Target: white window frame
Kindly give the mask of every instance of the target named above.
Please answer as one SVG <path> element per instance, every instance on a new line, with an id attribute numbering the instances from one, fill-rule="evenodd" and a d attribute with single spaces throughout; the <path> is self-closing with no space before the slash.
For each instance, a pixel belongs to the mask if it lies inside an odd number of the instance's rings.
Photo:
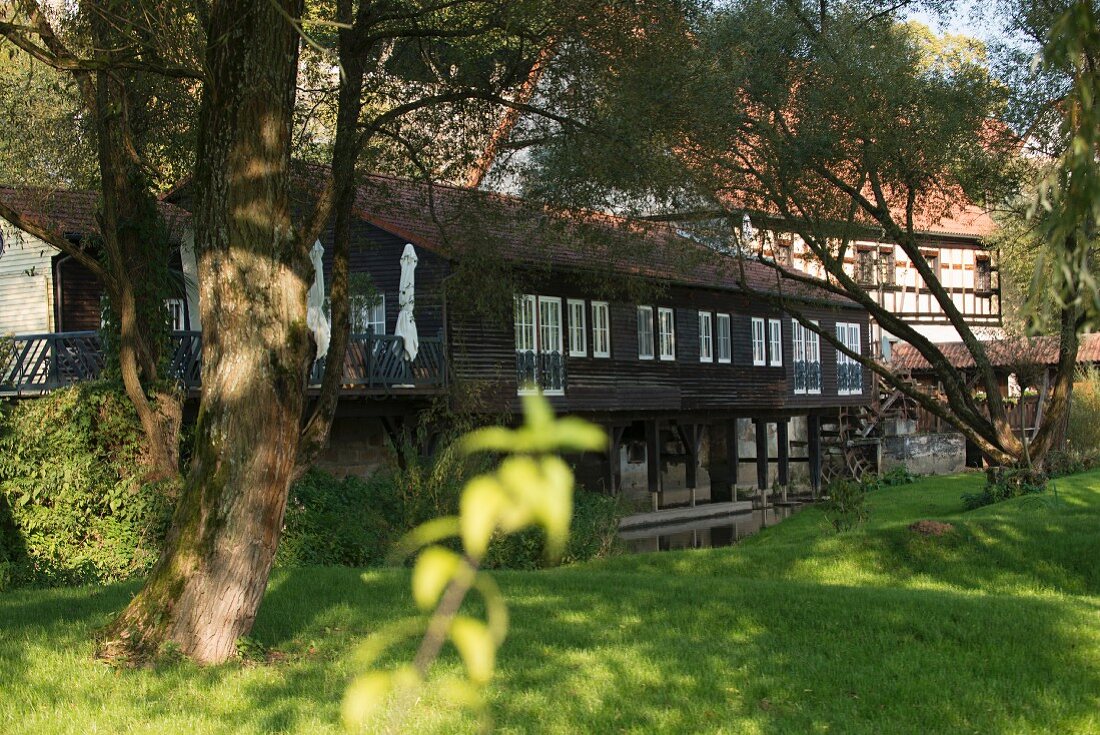
<path id="1" fill-rule="evenodd" d="M 638 353 L 639 360 L 653 360 L 655 356 L 655 329 L 653 307 L 639 305 L 637 309 Z M 642 330 L 644 324 L 646 329 Z"/>
<path id="2" fill-rule="evenodd" d="M 732 322 L 730 314 L 718 313 L 716 316 L 716 354 L 718 363 L 727 364 L 732 363 L 732 335 L 731 324 Z M 726 355 L 723 357 L 722 353 L 723 337 L 726 350 Z"/>
<path id="3" fill-rule="evenodd" d="M 775 367 L 781 367 L 783 364 L 782 347 L 782 337 L 781 320 L 777 319 L 768 319 L 768 333 L 769 365 Z"/>
<path id="4" fill-rule="evenodd" d="M 529 351 L 539 354 L 556 351 L 561 355 L 564 345 L 564 332 L 562 302 L 561 297 L 551 297 L 523 294 L 516 297 L 516 306 L 514 320 L 515 346 L 516 352 Z M 526 387 L 521 385 L 516 387 L 519 395 L 539 393 L 550 396 L 564 396 L 564 389 L 553 389 L 541 390 L 538 386 Z M 544 306 L 556 311 L 556 325 L 552 324 L 548 325 L 545 316 Z M 529 322 L 526 317 L 531 317 Z"/>
<path id="5" fill-rule="evenodd" d="M 657 313 L 657 335 L 659 359 L 663 361 L 672 361 L 676 360 L 675 315 L 674 309 L 667 307 L 659 307 Z M 665 329 L 667 319 L 667 329 Z"/>
<path id="6" fill-rule="evenodd" d="M 569 357 L 587 357 L 587 338 L 586 305 L 585 300 L 567 299 L 567 311 L 569 322 Z"/>
<path id="7" fill-rule="evenodd" d="M 765 319 L 755 317 L 751 319 L 751 334 L 753 366 L 766 366 L 766 336 Z"/>
<path id="8" fill-rule="evenodd" d="M 185 331 L 187 328 L 187 318 L 184 299 L 180 298 L 169 298 L 164 300 L 164 305 L 168 315 L 169 327 L 170 331 Z M 178 315 L 178 323 L 176 318 Z"/>
<path id="9" fill-rule="evenodd" d="M 364 334 L 373 329 L 374 335 L 386 335 L 386 319 L 385 294 L 377 294 L 372 297 L 364 295 L 354 295 L 350 297 L 350 319 L 352 323 L 352 333 L 360 333 Z M 377 299 L 371 303 L 367 302 L 368 298 Z"/>
<path id="10" fill-rule="evenodd" d="M 796 367 L 798 362 L 817 363 L 819 375 L 821 370 L 820 341 L 820 335 L 804 326 L 796 319 L 792 319 L 792 367 Z M 794 394 L 821 395 L 821 379 L 817 388 L 813 389 L 794 387 Z M 818 321 L 812 319 L 811 324 L 818 325 Z"/>
<path id="11" fill-rule="evenodd" d="M 836 327 L 836 333 L 839 342 L 849 349 L 858 354 L 862 354 L 862 334 L 861 325 L 854 323 L 837 322 Z M 838 373 L 841 365 L 854 364 L 860 364 L 856 360 L 837 349 L 837 363 Z M 838 395 L 862 395 L 863 391 L 862 382 L 857 390 L 840 388 L 838 379 Z"/>
<path id="12" fill-rule="evenodd" d="M 713 323 L 713 317 L 711 312 L 700 311 L 698 314 L 699 328 L 699 344 L 700 362 L 710 363 L 714 361 L 714 346 Z"/>
<path id="13" fill-rule="evenodd" d="M 594 358 L 610 358 L 610 312 L 608 302 L 592 301 L 591 305 L 592 313 L 592 352 Z"/>

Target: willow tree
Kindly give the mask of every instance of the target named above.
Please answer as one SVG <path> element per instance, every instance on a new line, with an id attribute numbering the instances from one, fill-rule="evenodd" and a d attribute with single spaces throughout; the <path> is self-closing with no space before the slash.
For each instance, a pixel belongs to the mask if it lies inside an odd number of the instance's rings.
<path id="1" fill-rule="evenodd" d="M 744 215 L 796 234 L 829 276 L 823 281 L 792 271 L 786 276 L 853 299 L 884 329 L 914 346 L 931 365 L 948 398 L 942 403 L 868 357 L 854 354 L 825 330 L 822 337 L 953 426 L 999 464 L 1025 463 L 1025 452 L 1001 398 L 996 373 L 984 347 L 921 252 L 920 231 L 954 211 L 964 197 L 994 205 L 1019 189 L 1018 166 L 1009 166 L 1019 141 L 998 118 L 1008 109 L 1004 86 L 995 84 L 978 45 L 962 41 L 942 42 L 898 16 L 901 4 L 862 0 L 808 3 L 797 0 L 746 0 L 701 13 L 679 32 L 638 41 L 633 56 L 605 74 L 597 54 L 593 54 L 589 83 L 577 89 L 571 104 L 591 111 L 592 124 L 613 132 L 621 147 L 588 145 L 582 136 L 546 135 L 526 171 L 530 190 L 595 205 L 610 192 L 616 202 L 632 202 L 687 227 L 701 220 L 736 234 Z M 843 266 L 854 240 L 868 235 L 894 242 L 901 248 L 974 358 L 979 384 L 989 398 L 983 407 L 937 345 L 876 301 Z M 1041 459 L 1052 443 L 1072 382 L 1082 303 L 1069 291 L 1060 301 L 1062 356 L 1044 420 L 1031 445 L 1032 458 Z M 1095 69 L 1095 34 L 1083 20 L 1070 27 L 1049 16 L 1047 50 L 1067 49 L 1047 59 L 1082 76 Z M 1046 230 L 1046 241 L 1074 255 L 1072 231 L 1088 224 L 1081 197 L 1067 188 L 1050 187 L 1067 195 L 1047 198 L 1049 220 L 1071 222 L 1064 231 Z M 1095 97 L 1095 86 L 1065 87 L 1078 107 Z M 1081 275 L 1069 290 L 1080 288 L 1089 270 L 1067 254 L 1068 272 Z M 1062 184 L 1082 184 L 1085 175 L 1061 178 Z M 1079 162 L 1096 154 L 1094 137 Z M 800 318 L 796 304 L 779 298 L 784 307 Z M 1088 3 L 1075 3 L 1073 12 L 1082 14 Z M 1068 144 L 1074 134 L 1063 130 L 1061 141 Z"/>

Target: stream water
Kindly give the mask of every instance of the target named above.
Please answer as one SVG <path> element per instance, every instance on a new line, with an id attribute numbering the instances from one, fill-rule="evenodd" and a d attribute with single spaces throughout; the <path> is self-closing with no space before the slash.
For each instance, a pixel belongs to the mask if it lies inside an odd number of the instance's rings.
<path id="1" fill-rule="evenodd" d="M 629 553 L 639 553 L 688 549 L 731 546 L 746 537 L 756 533 L 762 529 L 776 524 L 796 513 L 802 506 L 798 504 L 775 506 L 716 517 L 689 520 L 680 522 L 629 529 L 620 532 L 620 537 L 625 543 Z"/>

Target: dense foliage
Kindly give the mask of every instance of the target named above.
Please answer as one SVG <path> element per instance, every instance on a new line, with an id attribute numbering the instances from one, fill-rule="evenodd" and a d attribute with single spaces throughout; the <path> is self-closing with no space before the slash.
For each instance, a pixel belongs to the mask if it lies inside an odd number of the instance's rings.
<path id="1" fill-rule="evenodd" d="M 416 526 L 435 517 L 456 512 L 466 473 L 452 466 L 449 458 L 439 462 L 450 467 L 448 474 L 427 470 L 424 463 L 410 469 L 388 468 L 366 479 L 353 476 L 340 479 L 314 468 L 291 489 L 282 539 L 276 557 L 277 566 L 378 566 L 384 563 L 394 543 Z M 617 550 L 617 526 L 622 510 L 616 498 L 578 490 L 574 495 L 574 510 L 569 541 L 561 561 L 569 563 L 610 556 Z M 544 535 L 533 530 L 493 540 L 483 565 L 490 568 L 534 569 L 543 566 Z"/>
<path id="2" fill-rule="evenodd" d="M 155 561 L 171 511 L 175 488 L 169 483 L 150 484 L 144 481 L 148 467 L 139 424 L 131 404 L 118 390 L 106 384 L 80 384 L 35 400 L 18 402 L 0 415 L 0 583 L 42 586 L 111 582 L 146 572 Z"/>

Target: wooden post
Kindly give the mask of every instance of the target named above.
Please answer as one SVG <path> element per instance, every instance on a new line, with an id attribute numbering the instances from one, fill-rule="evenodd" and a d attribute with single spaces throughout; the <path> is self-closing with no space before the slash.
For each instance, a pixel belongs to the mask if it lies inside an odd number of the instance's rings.
<path id="1" fill-rule="evenodd" d="M 659 508 L 659 500 L 657 496 L 660 491 L 661 484 L 660 439 L 660 430 L 659 421 L 655 419 L 645 422 L 645 427 L 647 451 L 647 475 L 648 489 L 654 498 L 654 509 Z"/>
<path id="2" fill-rule="evenodd" d="M 621 442 L 625 427 L 612 424 L 608 428 L 609 445 L 608 450 L 608 493 L 617 494 L 621 487 Z"/>
<path id="3" fill-rule="evenodd" d="M 739 453 L 738 420 L 734 418 L 726 421 L 726 458 L 728 469 L 728 479 L 731 501 L 737 502 L 737 485 L 739 470 Z"/>
<path id="4" fill-rule="evenodd" d="M 808 462 L 809 476 L 812 493 L 815 498 L 819 496 L 821 488 L 822 458 L 821 453 L 820 416 L 813 414 L 807 416 Z"/>
<path id="5" fill-rule="evenodd" d="M 783 487 L 784 497 L 786 494 L 786 490 L 789 484 L 789 436 L 788 432 L 789 428 L 789 419 L 784 418 L 777 421 L 776 425 L 777 433 L 778 465 L 778 479 L 779 485 Z"/>
<path id="6" fill-rule="evenodd" d="M 756 449 L 757 487 L 763 491 L 767 491 L 768 466 L 767 421 L 760 419 L 754 419 L 756 430 Z"/>

